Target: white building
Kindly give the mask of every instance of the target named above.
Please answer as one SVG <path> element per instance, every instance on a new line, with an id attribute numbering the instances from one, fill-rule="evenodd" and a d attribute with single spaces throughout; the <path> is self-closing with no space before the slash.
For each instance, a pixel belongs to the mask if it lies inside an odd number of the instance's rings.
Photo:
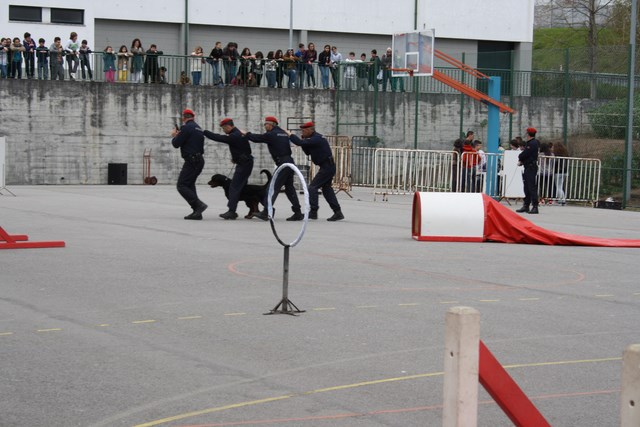
<path id="1" fill-rule="evenodd" d="M 489 2 L 462 0 L 324 0 L 320 1 L 298 0 L 250 0 L 240 3 L 205 0 L 84 1 L 68 0 L 9 0 L 0 9 L 0 20 L 3 36 L 20 37 L 28 30 L 36 40 L 43 36 L 48 47 L 58 35 L 66 42 L 71 31 L 78 32 L 80 41 L 85 38 L 96 52 L 110 45 L 116 49 L 123 44 L 129 46 L 134 38 L 141 38 L 145 50 L 153 42 L 166 54 L 186 54 L 199 44 L 207 54 L 216 42 L 236 41 L 240 49 L 246 46 L 254 52 L 289 48 L 289 29 L 292 22 L 292 44 L 314 42 L 320 51 L 324 44 L 336 45 L 344 55 L 351 51 L 368 54 L 375 48 L 381 55 L 391 43 L 391 34 L 416 30 L 435 28 L 437 49 L 459 58 L 464 51 L 467 64 L 487 68 L 508 68 L 512 60 L 518 69 L 528 69 L 530 64 L 534 17 L 534 0 L 493 0 Z M 499 55 L 478 64 L 477 52 L 515 51 L 515 55 L 506 59 Z"/>

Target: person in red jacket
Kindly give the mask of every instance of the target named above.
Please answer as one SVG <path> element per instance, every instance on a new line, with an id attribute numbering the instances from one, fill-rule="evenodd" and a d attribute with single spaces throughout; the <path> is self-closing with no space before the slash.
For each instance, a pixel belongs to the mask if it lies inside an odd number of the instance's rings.
<path id="1" fill-rule="evenodd" d="M 480 157 L 473 146 L 471 140 L 465 139 L 462 147 L 461 164 L 461 177 L 462 179 L 461 192 L 476 192 L 476 172 L 477 166 L 480 162 Z"/>

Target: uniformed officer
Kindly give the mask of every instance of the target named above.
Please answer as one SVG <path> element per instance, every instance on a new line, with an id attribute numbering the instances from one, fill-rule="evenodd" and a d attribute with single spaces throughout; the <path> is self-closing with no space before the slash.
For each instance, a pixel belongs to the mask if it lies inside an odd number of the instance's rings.
<path id="1" fill-rule="evenodd" d="M 302 139 L 296 135 L 289 132 L 291 142 L 301 147 L 303 150 L 320 169 L 315 175 L 308 187 L 310 208 L 309 219 L 317 219 L 319 206 L 318 199 L 318 192 L 320 188 L 325 199 L 334 212 L 333 216 L 327 219 L 327 221 L 336 221 L 344 219 L 344 217 L 332 186 L 332 181 L 336 173 L 336 167 L 332 152 L 328 142 L 323 136 L 315 131 L 315 124 L 312 122 L 308 122 L 300 126 L 302 134 Z"/>
<path id="2" fill-rule="evenodd" d="M 270 154 L 277 166 L 287 163 L 295 164 L 293 160 L 288 133 L 279 127 L 277 118 L 273 116 L 266 116 L 264 125 L 266 132 L 263 134 L 257 134 L 247 133 L 246 135 L 251 142 L 267 143 Z M 272 198 L 272 205 L 273 205 L 282 186 L 285 185 L 285 193 L 292 205 L 293 215 L 286 220 L 289 221 L 299 221 L 304 219 L 294 185 L 293 170 L 289 168 L 286 168 L 278 174 L 274 183 L 274 192 Z M 254 216 L 266 221 L 269 217 L 266 208 Z M 267 195 L 262 205 L 267 206 Z"/>
<path id="3" fill-rule="evenodd" d="M 518 165 L 524 167 L 523 177 L 524 193 L 525 195 L 522 207 L 515 211 L 521 213 L 538 214 L 538 193 L 536 181 L 538 169 L 538 163 L 539 141 L 535 138 L 537 131 L 534 127 L 530 127 L 526 129 L 524 150 L 519 153 L 518 157 L 519 161 Z M 530 210 L 530 204 L 532 207 Z"/>
<path id="4" fill-rule="evenodd" d="M 175 128 L 171 133 L 173 146 L 180 149 L 184 163 L 177 182 L 177 189 L 180 194 L 193 209 L 192 213 L 184 217 L 184 219 L 191 220 L 202 220 L 202 213 L 209 207 L 198 198 L 196 190 L 196 181 L 203 169 L 205 163 L 203 155 L 204 153 L 204 138 L 203 131 L 194 120 L 195 114 L 191 109 L 185 109 L 182 113 L 182 119 L 183 123 L 180 129 Z"/>
<path id="5" fill-rule="evenodd" d="M 228 145 L 231 155 L 232 161 L 236 166 L 230 185 L 228 203 L 228 211 L 218 216 L 226 220 L 235 220 L 238 216 L 236 211 L 240 195 L 247 183 L 252 171 L 254 162 L 248 138 L 239 131 L 235 126 L 232 118 L 226 118 L 220 121 L 220 125 L 225 135 L 219 134 L 204 130 L 204 135 L 208 138 Z"/>

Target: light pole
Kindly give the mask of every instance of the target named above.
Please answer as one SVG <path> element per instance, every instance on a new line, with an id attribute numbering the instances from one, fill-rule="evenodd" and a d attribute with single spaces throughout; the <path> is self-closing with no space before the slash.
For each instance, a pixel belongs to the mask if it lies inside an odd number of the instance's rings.
<path id="1" fill-rule="evenodd" d="M 293 0 L 290 0 L 290 14 L 289 33 L 289 49 L 293 49 Z"/>
<path id="2" fill-rule="evenodd" d="M 630 41 L 629 58 L 628 83 L 628 95 L 627 124 L 625 148 L 625 173 L 624 180 L 625 184 L 624 189 L 623 205 L 625 206 L 630 199 L 631 191 L 631 182 L 632 172 L 631 174 L 632 162 L 633 122 L 634 116 L 633 111 L 634 103 L 635 69 L 635 60 L 637 17 L 637 0 L 632 0 L 631 9 Z"/>

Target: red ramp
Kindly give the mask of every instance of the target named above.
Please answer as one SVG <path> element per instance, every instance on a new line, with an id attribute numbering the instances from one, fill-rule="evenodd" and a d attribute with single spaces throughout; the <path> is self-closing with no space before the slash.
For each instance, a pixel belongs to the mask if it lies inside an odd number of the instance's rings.
<path id="1" fill-rule="evenodd" d="M 617 247 L 640 247 L 640 240 L 632 239 L 610 239 L 575 235 L 548 230 L 534 224 L 486 195 L 483 195 L 485 210 L 485 217 L 484 236 L 485 240 L 504 243 L 519 243 L 532 244 L 582 246 Z"/>
<path id="2" fill-rule="evenodd" d="M 488 241 L 504 243 L 612 247 L 640 247 L 640 239 L 613 239 L 583 236 L 557 232 L 540 227 L 486 195 L 479 193 L 460 193 L 416 192 L 414 196 L 412 223 L 412 237 L 417 240 L 426 241 L 454 241 L 479 242 Z"/>

